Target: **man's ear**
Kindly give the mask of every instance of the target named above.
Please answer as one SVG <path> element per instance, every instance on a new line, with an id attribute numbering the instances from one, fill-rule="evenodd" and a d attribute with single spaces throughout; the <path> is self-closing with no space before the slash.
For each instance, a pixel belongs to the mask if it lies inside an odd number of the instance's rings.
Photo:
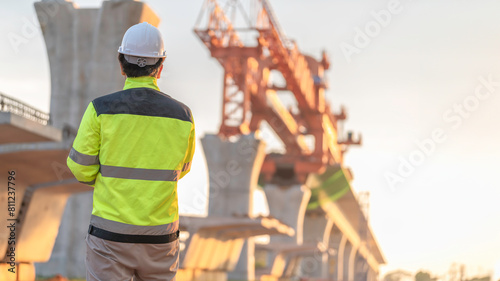
<path id="1" fill-rule="evenodd" d="M 161 77 L 161 73 L 163 69 L 163 63 L 160 67 L 156 76 L 157 79 L 160 79 Z"/>
<path id="2" fill-rule="evenodd" d="M 119 56 L 118 54 L 118 59 L 121 72 L 122 75 L 125 76 L 126 76 L 125 72 L 123 71 L 123 67 L 120 61 Z"/>

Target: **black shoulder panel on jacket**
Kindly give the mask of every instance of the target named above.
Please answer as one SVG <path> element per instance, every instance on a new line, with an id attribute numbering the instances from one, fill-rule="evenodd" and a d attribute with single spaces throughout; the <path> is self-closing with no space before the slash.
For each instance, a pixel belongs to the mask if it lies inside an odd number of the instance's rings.
<path id="1" fill-rule="evenodd" d="M 98 116 L 102 114 L 128 114 L 148 116 L 159 117 L 167 117 L 192 122 L 192 117 L 190 109 L 182 103 L 159 91 L 148 88 L 132 88 L 97 98 L 93 102 L 94 107 Z"/>

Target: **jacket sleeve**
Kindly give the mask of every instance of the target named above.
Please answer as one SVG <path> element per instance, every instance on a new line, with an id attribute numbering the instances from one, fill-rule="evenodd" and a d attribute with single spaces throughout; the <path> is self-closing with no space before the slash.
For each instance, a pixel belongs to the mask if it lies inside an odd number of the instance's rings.
<path id="1" fill-rule="evenodd" d="M 180 175 L 180 179 L 184 177 L 190 170 L 193 157 L 195 149 L 195 144 L 196 140 L 195 133 L 195 128 L 194 119 L 191 126 L 190 136 L 189 137 L 188 144 L 188 148 L 185 155 L 183 167 Z"/>
<path id="2" fill-rule="evenodd" d="M 97 116 L 97 114 L 92 102 L 88 106 L 83 116 L 75 139 L 71 150 L 67 159 L 67 165 L 77 180 L 82 183 L 94 186 L 95 182 L 100 166 L 99 162 L 100 140 L 100 121 Z"/>

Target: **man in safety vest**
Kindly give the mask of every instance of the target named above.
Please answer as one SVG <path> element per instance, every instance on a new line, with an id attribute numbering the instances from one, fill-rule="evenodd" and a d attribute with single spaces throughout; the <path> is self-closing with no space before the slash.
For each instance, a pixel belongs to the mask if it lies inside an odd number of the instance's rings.
<path id="1" fill-rule="evenodd" d="M 90 103 L 85 112 L 66 163 L 78 181 L 93 186 L 93 208 L 87 240 L 87 280 L 113 281 L 118 280 L 174 280 L 178 266 L 179 244 L 179 223 L 177 189 L 177 181 L 190 171 L 195 145 L 195 127 L 190 108 L 160 91 L 157 85 L 166 55 L 161 34 L 157 28 L 147 23 L 140 23 L 128 29 L 118 50 L 118 57 L 122 72 L 127 77 L 123 90 L 115 93 L 97 98 Z"/>

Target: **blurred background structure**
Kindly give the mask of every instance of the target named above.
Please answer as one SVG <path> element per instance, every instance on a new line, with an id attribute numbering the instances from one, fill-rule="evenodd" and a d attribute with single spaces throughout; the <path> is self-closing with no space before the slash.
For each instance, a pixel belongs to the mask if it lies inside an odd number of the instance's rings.
<path id="1" fill-rule="evenodd" d="M 349 184 L 352 174 L 342 166 L 343 154 L 349 145 L 360 144 L 349 132 L 347 137 L 339 136 L 338 121 L 346 119 L 345 111 L 333 114 L 323 95 L 327 85 L 324 73 L 329 67 L 328 56 L 323 52 L 321 62 L 300 53 L 297 44 L 286 38 L 268 2 L 261 0 L 251 2 L 252 18 L 247 18 L 245 32 L 253 32 L 254 45 L 245 45 L 226 13 L 248 13 L 237 0 L 224 10 L 217 2 L 208 0 L 204 5 L 194 31 L 224 68 L 223 121 L 218 135 L 204 135 L 202 141 L 209 170 L 210 185 L 208 218 L 181 217 L 181 226 L 185 233 L 179 280 L 282 280 L 299 276 L 338 280 L 377 280 L 379 265 L 385 262 L 374 236 Z M 30 173 L 32 182 L 18 185 L 18 229 L 17 262 L 21 262 L 19 280 L 34 279 L 34 262 L 47 262 L 38 264 L 36 273 L 45 276 L 61 273 L 75 277 L 85 277 L 84 236 L 92 205 L 91 192 L 70 197 L 64 217 L 62 212 L 70 194 L 89 189 L 73 180 L 63 163 L 87 104 L 96 97 L 119 90 L 124 82 L 117 68 L 115 47 L 119 45 L 123 33 L 132 25 L 145 21 L 157 26 L 160 19 L 146 4 L 134 1 L 104 1 L 101 9 L 80 9 L 71 2 L 59 1 L 42 1 L 34 3 L 45 39 L 51 70 L 52 89 L 50 115 L 44 114 L 6 96 L 2 96 L 3 129 L 8 137 L 2 147 L 3 163 L 13 164 L 7 157 L 20 161 L 16 169 L 21 173 Z M 261 122 L 266 122 L 285 145 L 285 153 L 265 154 L 265 144 L 259 136 Z M 253 194 L 259 185 L 265 190 L 271 217 L 254 217 L 253 212 Z M 276 91 L 292 93 L 297 105 L 286 109 Z M 266 265 L 255 272 L 255 250 L 265 252 Z M 270 243 L 256 247 L 253 236 L 272 235 Z M 44 177 L 35 177 L 41 170 L 39 161 L 45 162 Z M 8 233 L 4 230 L 2 247 L 6 250 Z M 45 238 L 38 233 L 43 225 Z M 281 82 L 271 75 L 281 75 Z M 46 176 L 59 177 L 50 180 Z"/>
<path id="2" fill-rule="evenodd" d="M 379 265 L 386 263 L 367 221 L 349 184 L 352 175 L 343 165 L 343 155 L 349 145 L 361 144 L 361 140 L 354 140 L 350 132 L 346 138 L 340 135 L 337 123 L 347 118 L 344 109 L 338 114 L 333 114 L 323 94 L 328 84 L 323 74 L 329 67 L 328 56 L 324 52 L 320 61 L 302 54 L 295 43 L 286 38 L 267 0 L 251 1 L 251 18 L 238 0 L 223 9 L 215 0 L 204 3 L 195 31 L 204 44 L 224 68 L 224 82 L 222 124 L 218 135 L 205 135 L 202 139 L 210 180 L 208 218 L 181 217 L 181 227 L 185 231 L 179 280 L 282 280 L 299 276 L 338 280 L 377 280 Z M 19 280 L 34 279 L 33 262 L 47 262 L 38 264 L 36 273 L 44 276 L 62 273 L 69 276 L 85 277 L 84 235 L 92 206 L 91 192 L 72 196 L 62 217 L 68 195 L 89 189 L 75 182 L 65 167 L 64 160 L 87 104 L 96 97 L 119 90 L 123 83 L 116 61 L 116 49 L 125 31 L 134 24 L 145 21 L 157 26 L 160 19 L 145 3 L 134 1 L 104 1 L 101 9 L 80 9 L 71 2 L 48 0 L 34 3 L 45 39 L 50 64 L 52 89 L 50 115 L 44 114 L 6 96 L 2 96 L 3 127 L 9 138 L 2 147 L 3 163 L 13 164 L 7 157 L 20 161 L 16 169 L 21 173 L 30 172 L 32 182 L 18 185 L 18 229 L 17 262 L 21 262 Z M 262 122 L 266 122 L 285 145 L 285 153 L 265 153 L 265 144 L 259 135 Z M 264 189 L 270 212 L 270 217 L 254 217 L 253 194 L 259 185 Z M 244 32 L 254 33 L 253 44 L 248 45 L 241 40 L 237 29 L 226 13 L 243 13 L 247 20 Z M 287 109 L 276 92 L 290 92 L 297 104 Z M 266 257 L 265 266 L 255 271 L 255 251 L 262 251 Z M 256 247 L 253 236 L 272 235 L 270 243 Z M 43 177 L 35 177 L 41 170 L 39 161 L 45 161 Z M 8 231 L 3 231 L 3 248 L 7 247 Z M 45 238 L 38 233 L 43 225 Z M 21 158 L 20 154 L 32 156 L 37 158 Z"/>
<path id="3" fill-rule="evenodd" d="M 494 281 L 499 278 L 498 201 L 500 197 L 496 170 L 499 154 L 498 112 L 500 31 L 499 2 L 495 0 L 473 1 L 394 1 L 390 0 L 326 1 L 273 0 L 274 13 L 284 29 L 296 39 L 301 54 L 309 53 L 322 66 L 322 47 L 331 54 L 333 67 L 322 74 L 331 90 L 324 92 L 334 115 L 342 115 L 341 102 L 349 105 L 349 122 L 338 121 L 339 141 L 350 139 L 342 129 L 354 128 L 363 132 L 363 146 L 344 155 L 342 165 L 326 165 L 324 173 L 313 173 L 301 182 L 273 183 L 259 172 L 270 171 L 269 160 L 287 154 L 285 144 L 264 118 L 257 134 L 245 130 L 243 136 L 206 135 L 198 147 L 192 171 L 180 184 L 179 195 L 181 212 L 202 217 L 181 216 L 189 224 L 183 226 L 183 260 L 190 256 L 191 263 L 184 262 L 183 274 L 219 278 L 232 269 L 230 276 L 247 275 L 255 257 L 255 275 L 275 279 L 270 268 L 276 260 L 277 271 L 305 276 L 321 273 L 335 276 L 341 230 L 324 213 L 334 213 L 328 201 L 334 201 L 344 214 L 344 208 L 359 209 L 365 216 L 350 214 L 348 220 L 368 242 L 367 212 L 389 263 L 381 272 L 399 269 L 415 273 L 426 268 L 433 280 L 455 280 L 448 267 L 452 261 L 468 265 L 465 276 L 487 276 L 497 261 Z M 47 57 L 53 50 L 38 26 L 47 26 L 50 19 L 61 16 L 57 8 L 74 7 L 72 31 L 83 28 L 84 17 L 95 17 L 87 31 L 95 36 L 101 32 L 95 11 L 111 5 L 118 7 L 140 2 L 88 0 L 68 1 L 45 1 L 35 11 L 32 0 L 5 2 L 0 14 L 3 21 L 0 32 L 7 40 L 0 41 L 2 102 L 0 164 L 5 171 L 18 167 L 17 206 L 24 197 L 39 210 L 50 210 L 50 214 L 15 208 L 33 219 L 23 219 L 41 235 L 27 240 L 24 226 L 17 230 L 22 240 L 53 249 L 50 263 L 37 263 L 37 272 L 49 276 L 59 272 L 70 277 L 82 276 L 83 264 L 74 260 L 84 255 L 83 238 L 88 220 L 84 193 L 71 196 L 65 209 L 57 240 L 43 215 L 50 215 L 57 224 L 63 208 L 47 199 L 63 202 L 68 194 L 88 190 L 84 186 L 74 183 L 65 166 L 65 157 L 83 109 L 95 93 L 75 94 L 71 88 L 109 87 L 98 95 L 121 88 L 122 79 L 115 64 L 99 63 L 101 59 L 90 58 L 97 40 L 92 39 L 84 44 L 69 33 L 58 33 L 58 39 L 69 43 L 55 55 L 60 62 Z M 166 39 L 169 55 L 159 87 L 192 107 L 200 136 L 205 132 L 220 132 L 221 112 L 229 112 L 238 100 L 224 108 L 219 100 L 225 91 L 236 98 L 244 95 L 225 73 L 228 63 L 207 59 L 206 45 L 191 33 L 194 22 L 198 31 L 209 30 L 207 23 L 214 1 L 209 1 L 199 14 L 199 8 L 206 0 L 174 1 L 148 0 L 148 4 L 163 20 L 160 28 Z M 258 46 L 259 31 L 254 29 L 259 8 L 248 9 L 250 1 L 219 0 L 219 5 L 246 48 Z M 300 112 L 295 94 L 283 89 L 287 83 L 280 70 L 269 68 L 269 107 L 275 108 L 273 91 L 305 136 L 306 148 L 314 150 L 315 140 L 295 118 Z M 211 156 L 205 147 L 207 142 L 218 145 L 243 143 L 232 152 L 248 153 L 254 164 L 240 167 Z M 203 269 L 195 269 L 198 260 L 208 253 L 189 252 L 190 245 L 208 242 L 219 229 L 226 229 L 213 248 L 223 247 L 225 254 Z M 245 203 L 236 212 L 234 205 L 208 206 L 214 197 L 232 195 L 223 188 L 238 184 L 228 180 L 241 176 L 240 168 L 252 182 L 234 192 Z M 306 231 L 330 223 L 332 248 L 328 249 Z M 71 96 L 61 108 L 52 109 L 55 86 L 68 90 Z M 53 63 L 63 65 L 69 49 L 83 51 L 64 71 L 56 70 L 61 79 L 54 75 Z M 102 67 L 115 67 L 99 75 L 108 75 L 102 86 L 81 84 Z M 439 143 L 429 144 L 435 130 L 445 131 Z M 203 151 L 217 170 L 207 172 Z M 287 208 L 288 201 L 306 208 L 301 222 L 302 209 Z M 263 233 L 271 234 L 270 241 L 261 238 L 245 239 Z M 60 111 L 62 119 L 47 118 L 53 110 Z M 115 56 L 120 36 L 107 54 Z M 24 263 L 20 272 L 32 273 L 30 264 Z M 410 159 L 423 155 L 419 163 L 408 166 Z M 35 185 L 39 180 L 65 187 Z M 242 259 L 228 256 L 237 252 L 240 244 Z M 265 144 L 265 153 L 252 155 Z M 397 181 L 389 181 L 387 175 L 400 176 Z M 357 177 L 352 177 L 346 166 L 352 167 Z M 46 250 L 39 260 L 46 259 L 51 250 Z M 370 191 L 370 204 L 362 191 Z M 247 111 L 246 122 L 256 113 Z M 267 204 L 273 196 L 284 198 Z M 3 266 L 0 272 L 1 280 L 7 271 Z M 404 279 L 416 274 L 397 274 Z M 1 193 L 0 198 L 6 205 L 8 199 Z M 343 252 L 351 252 L 347 241 Z M 48 199 L 44 190 L 54 195 Z M 202 219 L 210 213 L 211 221 Z M 297 215 L 284 216 L 295 210 Z M 348 181 L 352 195 L 345 187 Z M 8 238 L 2 229 L 0 237 Z M 265 50 L 263 56 L 273 56 Z"/>
<path id="4" fill-rule="evenodd" d="M 269 207 L 269 214 L 295 229 L 294 237 L 272 236 L 269 244 L 259 248 L 269 252 L 268 271 L 264 268 L 255 275 L 252 255 L 255 251 L 253 241 L 249 239 L 246 243 L 238 264 L 229 277 L 234 279 L 253 280 L 258 276 L 265 280 L 276 280 L 298 276 L 321 278 L 335 280 L 375 280 L 379 271 L 379 265 L 385 262 L 377 243 L 349 183 L 352 176 L 349 170 L 343 168 L 343 155 L 349 145 L 360 145 L 361 139 L 354 140 L 352 133 L 344 137 L 338 128 L 338 122 L 346 119 L 345 109 L 334 115 L 325 99 L 324 92 L 328 85 L 324 74 L 330 65 L 327 53 L 323 53 L 320 61 L 301 53 L 296 43 L 286 37 L 273 10 L 267 0 L 242 1 L 230 1 L 222 4 L 214 0 L 207 0 L 204 4 L 194 31 L 224 69 L 223 86 L 222 123 L 218 135 L 206 135 L 202 140 L 209 171 L 210 183 L 210 195 L 208 215 L 252 215 L 252 194 L 259 184 L 263 188 Z M 263 122 L 268 125 L 284 145 L 283 153 L 266 153 L 254 143 L 259 142 L 258 132 L 262 130 Z M 219 174 L 229 171 L 228 181 L 221 180 Z M 250 175 L 250 181 L 245 177 L 242 183 L 239 174 Z M 247 157 L 255 151 L 260 157 Z M 282 100 L 289 101 L 287 109 Z M 251 164 L 245 168 L 241 163 Z"/>

